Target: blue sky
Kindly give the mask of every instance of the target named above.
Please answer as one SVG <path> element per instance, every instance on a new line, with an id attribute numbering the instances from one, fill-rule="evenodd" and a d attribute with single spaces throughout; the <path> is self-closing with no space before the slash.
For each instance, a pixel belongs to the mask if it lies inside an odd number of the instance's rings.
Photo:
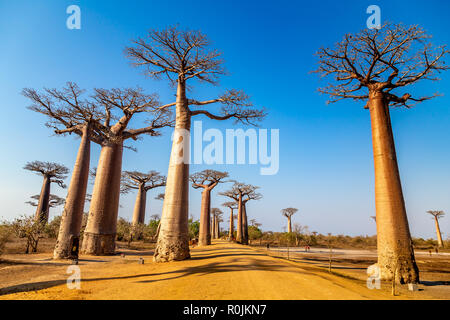
<path id="1" fill-rule="evenodd" d="M 317 67 L 315 53 L 320 46 L 331 46 L 349 32 L 357 32 L 364 28 L 367 17 L 366 8 L 373 3 L 381 7 L 382 20 L 420 25 L 433 35 L 435 44 L 450 44 L 448 15 L 450 5 L 449 1 L 325 1 L 317 2 L 283 1 L 48 1 L 0 0 L 0 107 L 2 111 L 0 138 L 2 148 L 0 174 L 1 218 L 11 219 L 21 214 L 34 212 L 26 203 L 29 196 L 39 193 L 42 181 L 39 177 L 21 168 L 28 161 L 36 160 L 60 162 L 72 168 L 79 142 L 75 137 L 56 137 L 44 126 L 45 118 L 26 109 L 29 102 L 19 94 L 23 88 L 61 87 L 68 81 L 77 82 L 82 89 L 141 86 L 148 92 L 157 92 L 164 103 L 174 100 L 174 91 L 166 81 L 154 81 L 143 76 L 142 71 L 132 67 L 122 52 L 132 39 L 146 34 L 147 29 L 179 24 L 182 28 L 201 29 L 223 53 L 230 75 L 221 79 L 221 87 L 198 86 L 193 89 L 192 96 L 202 98 L 211 97 L 226 88 L 242 88 L 249 94 L 255 104 L 266 107 L 269 115 L 260 127 L 280 130 L 280 170 L 276 176 L 259 176 L 259 166 L 213 166 L 219 170 L 227 170 L 233 178 L 260 186 L 264 199 L 248 205 L 249 216 L 261 222 L 264 230 L 281 231 L 285 223 L 279 211 L 288 206 L 300 208 L 293 221 L 308 226 L 310 230 L 325 233 L 358 235 L 375 234 L 375 224 L 370 218 L 374 213 L 374 178 L 369 114 L 362 104 L 346 101 L 327 106 L 325 97 L 316 92 L 320 84 L 317 75 L 309 73 Z M 391 112 L 400 169 L 410 226 L 414 236 L 435 237 L 433 222 L 424 211 L 434 209 L 450 212 L 450 130 L 450 71 L 438 83 L 421 83 L 407 91 L 417 93 L 441 92 L 445 96 L 423 103 L 411 110 L 397 109 Z M 170 149 L 170 131 L 166 130 L 164 137 L 147 137 L 135 144 L 139 153 L 125 150 L 123 170 L 157 170 L 166 175 Z M 67 30 L 66 25 L 66 8 L 72 4 L 80 5 L 82 15 L 82 30 Z M 131 218 L 135 194 L 121 198 L 120 216 Z M 160 189 L 149 194 L 147 217 L 161 211 L 161 202 L 153 199 Z M 199 217 L 200 191 L 191 189 L 190 214 Z M 235 128 L 232 121 L 218 122 L 199 117 L 205 128 Z M 444 217 L 440 224 L 445 237 L 450 236 L 450 217 Z M 216 189 L 212 206 L 218 206 L 226 200 L 216 194 L 229 186 L 223 185 Z M 96 166 L 100 147 L 94 146 L 91 165 Z M 66 192 L 55 185 L 51 192 L 65 197 Z M 192 172 L 208 168 L 202 165 L 191 165 Z M 52 210 L 52 215 L 59 214 L 62 208 Z"/>

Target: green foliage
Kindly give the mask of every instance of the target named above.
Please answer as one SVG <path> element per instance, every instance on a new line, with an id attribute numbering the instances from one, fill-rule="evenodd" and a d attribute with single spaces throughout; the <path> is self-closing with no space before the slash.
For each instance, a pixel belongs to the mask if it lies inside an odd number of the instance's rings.
<path id="1" fill-rule="evenodd" d="M 261 230 L 256 226 L 251 225 L 251 226 L 248 227 L 248 235 L 250 240 L 254 240 L 259 239 L 263 237 L 263 234 Z"/>
<path id="2" fill-rule="evenodd" d="M 193 221 L 193 220 L 191 217 L 189 220 L 189 234 L 190 240 L 197 238 L 198 238 L 199 234 L 200 223 L 199 220 Z"/>
<path id="3" fill-rule="evenodd" d="M 60 216 L 56 216 L 51 222 L 44 227 L 44 234 L 49 238 L 57 239 L 59 231 L 62 217 Z"/>
<path id="4" fill-rule="evenodd" d="M 117 226 L 116 237 L 117 241 L 126 241 L 130 240 L 131 230 L 131 223 L 126 220 L 125 219 L 120 217 L 117 222 Z"/>

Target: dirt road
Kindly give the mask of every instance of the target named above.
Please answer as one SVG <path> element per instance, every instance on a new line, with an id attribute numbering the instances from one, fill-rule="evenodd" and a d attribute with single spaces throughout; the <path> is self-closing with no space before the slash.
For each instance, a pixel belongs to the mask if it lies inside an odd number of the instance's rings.
<path id="1" fill-rule="evenodd" d="M 388 290 L 370 290 L 365 286 L 365 282 L 348 279 L 328 273 L 322 269 L 304 264 L 291 262 L 268 256 L 263 252 L 248 247 L 217 240 L 212 246 L 195 248 L 191 251 L 192 259 L 184 261 L 159 264 L 153 263 L 149 254 L 143 257 L 142 253 L 127 254 L 123 257 L 83 257 L 79 264 L 81 272 L 81 286 L 80 290 L 68 289 L 66 282 L 67 276 L 67 264 L 61 263 L 52 266 L 50 261 L 45 263 L 48 270 L 42 272 L 37 276 L 17 284 L 10 281 L 9 285 L 0 287 L 0 299 L 154 299 L 281 299 L 285 300 L 298 299 L 393 299 Z M 146 264 L 139 264 L 138 260 L 142 255 Z M 404 295 L 396 298 L 412 298 Z M 0 280 L 2 276 L 2 270 L 0 270 Z M 422 294 L 419 298 L 427 298 Z"/>

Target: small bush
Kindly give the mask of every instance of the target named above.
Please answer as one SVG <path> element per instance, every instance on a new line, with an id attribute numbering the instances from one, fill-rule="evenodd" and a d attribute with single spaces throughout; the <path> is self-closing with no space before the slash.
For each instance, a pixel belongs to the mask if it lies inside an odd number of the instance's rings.
<path id="1" fill-rule="evenodd" d="M 0 254 L 1 256 L 4 252 L 6 244 L 10 239 L 12 235 L 12 231 L 10 226 L 5 223 L 4 222 L 1 226 L 0 224 Z"/>

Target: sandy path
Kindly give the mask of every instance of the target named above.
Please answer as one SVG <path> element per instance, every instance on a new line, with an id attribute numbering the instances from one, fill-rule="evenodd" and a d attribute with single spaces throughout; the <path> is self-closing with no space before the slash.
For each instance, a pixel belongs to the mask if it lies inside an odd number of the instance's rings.
<path id="1" fill-rule="evenodd" d="M 66 285 L 65 266 L 61 267 L 50 281 L 30 281 L 24 290 L 41 289 L 37 291 L 16 292 L 22 290 L 11 287 L 16 293 L 0 296 L 0 299 L 146 299 L 154 300 L 167 299 L 287 299 L 393 299 L 391 295 L 384 290 L 370 290 L 366 288 L 364 282 L 345 279 L 306 265 L 293 263 L 274 258 L 251 248 L 219 241 L 211 246 L 204 248 L 195 248 L 191 251 L 192 259 L 186 261 L 158 264 L 151 262 L 150 256 L 145 257 L 145 265 L 137 264 L 138 256 L 128 256 L 124 259 L 117 257 L 105 263 L 92 261 L 80 264 L 82 281 L 80 290 L 69 290 Z"/>

